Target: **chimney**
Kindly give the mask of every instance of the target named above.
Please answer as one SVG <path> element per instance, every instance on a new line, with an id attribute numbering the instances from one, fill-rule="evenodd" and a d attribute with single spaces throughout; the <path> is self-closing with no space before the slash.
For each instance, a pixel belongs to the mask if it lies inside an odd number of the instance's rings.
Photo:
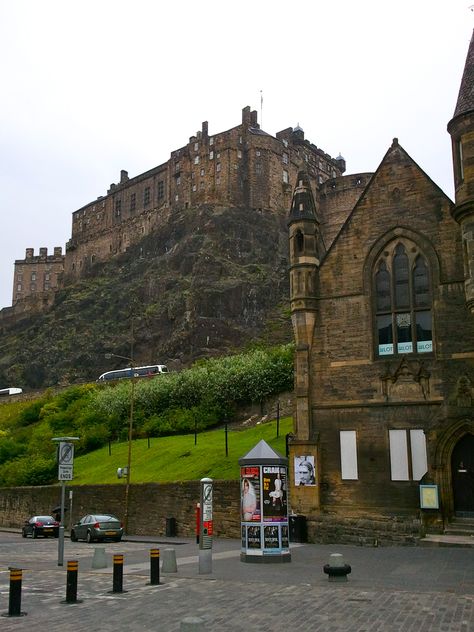
<path id="1" fill-rule="evenodd" d="M 62 247 L 54 247 L 54 257 L 61 257 L 62 255 Z"/>
<path id="2" fill-rule="evenodd" d="M 250 106 L 246 106 L 246 107 L 242 109 L 242 124 L 248 126 L 250 126 L 251 122 L 250 113 Z"/>
<path id="3" fill-rule="evenodd" d="M 208 135 L 208 123 L 209 122 L 206 121 L 202 122 L 202 134 L 203 138 L 206 138 Z"/>
<path id="4" fill-rule="evenodd" d="M 32 248 L 27 248 L 26 251 L 26 259 L 32 259 L 34 254 L 34 249 Z"/>
<path id="5" fill-rule="evenodd" d="M 43 258 L 46 258 L 48 253 L 48 249 L 44 247 L 41 247 L 39 250 L 39 256 Z"/>
<path id="6" fill-rule="evenodd" d="M 128 172 L 126 170 L 121 170 L 120 175 L 120 183 L 123 183 L 129 180 Z"/>

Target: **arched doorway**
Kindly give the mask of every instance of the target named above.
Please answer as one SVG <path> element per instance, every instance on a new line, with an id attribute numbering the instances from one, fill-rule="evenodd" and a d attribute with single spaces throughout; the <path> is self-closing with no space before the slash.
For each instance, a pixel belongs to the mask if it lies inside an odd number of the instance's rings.
<path id="1" fill-rule="evenodd" d="M 474 517 L 474 434 L 466 434 L 455 444 L 452 454 L 451 463 L 454 509 L 455 515 L 462 517 Z"/>

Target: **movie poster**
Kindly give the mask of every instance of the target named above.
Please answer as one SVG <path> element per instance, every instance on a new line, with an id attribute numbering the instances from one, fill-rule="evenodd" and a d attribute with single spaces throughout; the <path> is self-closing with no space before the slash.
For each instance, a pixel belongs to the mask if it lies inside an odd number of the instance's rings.
<path id="1" fill-rule="evenodd" d="M 287 522 L 287 471 L 286 467 L 280 466 L 262 466 L 262 481 L 263 517 L 264 521 L 275 522 Z"/>
<path id="2" fill-rule="evenodd" d="M 288 527 L 287 525 L 282 525 L 281 528 L 281 545 L 283 549 L 288 548 L 289 548 Z"/>
<path id="3" fill-rule="evenodd" d="M 280 547 L 279 540 L 279 532 L 278 534 L 279 529 L 278 525 L 265 525 L 264 528 L 264 549 L 274 549 Z"/>
<path id="4" fill-rule="evenodd" d="M 316 486 L 315 465 L 315 457 L 311 455 L 294 456 L 294 474 L 295 486 Z"/>
<path id="5" fill-rule="evenodd" d="M 247 549 L 261 549 L 261 529 L 260 525 L 256 526 L 247 526 Z"/>
<path id="6" fill-rule="evenodd" d="M 241 467 L 241 507 L 242 521 L 247 522 L 260 522 L 261 518 L 260 493 L 260 466 L 251 466 L 249 467 Z"/>

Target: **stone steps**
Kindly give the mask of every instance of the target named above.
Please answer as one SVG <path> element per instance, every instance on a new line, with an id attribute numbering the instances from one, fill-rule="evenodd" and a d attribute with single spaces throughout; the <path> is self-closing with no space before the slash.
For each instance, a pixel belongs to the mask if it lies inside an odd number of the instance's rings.
<path id="1" fill-rule="evenodd" d="M 429 534 L 424 538 L 420 540 L 420 546 L 445 546 L 474 547 L 474 518 L 470 517 L 454 517 L 446 527 L 443 534 Z"/>

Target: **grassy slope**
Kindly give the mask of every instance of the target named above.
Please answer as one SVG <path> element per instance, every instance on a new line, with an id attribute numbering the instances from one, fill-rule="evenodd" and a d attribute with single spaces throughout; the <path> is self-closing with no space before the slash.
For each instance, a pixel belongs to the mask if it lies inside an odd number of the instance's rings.
<path id="1" fill-rule="evenodd" d="M 239 470 L 238 459 L 246 454 L 262 439 L 284 456 L 285 452 L 285 434 L 292 431 L 292 418 L 280 419 L 278 439 L 276 435 L 276 421 L 265 423 L 246 430 L 228 430 L 228 456 L 225 455 L 225 432 L 223 428 L 198 434 L 197 445 L 194 445 L 194 434 L 150 439 L 150 449 L 146 439 L 134 440 L 132 446 L 131 483 L 198 480 L 206 476 L 216 479 L 235 480 L 239 478 Z M 107 446 L 101 449 L 75 459 L 73 485 L 117 483 L 117 468 L 126 466 L 128 457 L 128 443 L 111 443 L 111 455 Z"/>

